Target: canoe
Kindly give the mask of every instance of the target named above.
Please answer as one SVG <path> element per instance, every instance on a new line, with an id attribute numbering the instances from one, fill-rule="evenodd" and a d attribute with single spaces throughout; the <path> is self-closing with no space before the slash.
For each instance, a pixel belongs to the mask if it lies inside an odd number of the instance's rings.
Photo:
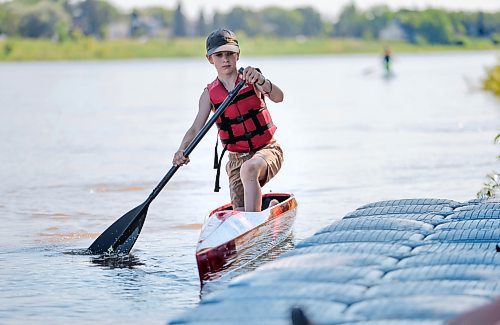
<path id="1" fill-rule="evenodd" d="M 231 204 L 224 205 L 212 211 L 202 227 L 196 251 L 196 257 L 200 279 L 202 286 L 204 282 L 218 278 L 224 271 L 237 265 L 241 266 L 248 262 L 256 259 L 278 245 L 290 236 L 297 211 L 297 202 L 293 194 L 279 193 L 269 193 L 262 196 L 262 204 L 263 210 L 259 212 L 253 212 L 233 211 Z M 270 208 L 269 205 L 274 198 L 280 202 Z"/>

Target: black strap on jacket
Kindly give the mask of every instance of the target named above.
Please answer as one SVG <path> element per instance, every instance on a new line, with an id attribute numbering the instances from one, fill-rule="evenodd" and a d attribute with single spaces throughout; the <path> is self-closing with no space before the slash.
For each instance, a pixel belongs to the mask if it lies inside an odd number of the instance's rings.
<path id="1" fill-rule="evenodd" d="M 259 125 L 259 127 L 253 131 L 247 132 L 244 134 L 240 136 L 234 136 L 229 139 L 221 139 L 221 142 L 225 145 L 230 144 L 234 144 L 240 141 L 249 141 L 249 142 L 251 149 L 250 151 L 253 151 L 251 143 L 251 139 L 256 136 L 259 135 L 263 134 L 266 130 L 270 128 L 274 125 L 272 121 L 270 121 L 270 122 L 264 125 Z"/>
<path id="2" fill-rule="evenodd" d="M 262 125 L 258 119 L 257 115 L 268 108 L 263 107 L 258 109 L 250 109 L 247 113 L 240 116 L 236 118 L 231 119 L 226 117 L 225 114 L 221 115 L 221 122 L 217 124 L 220 130 L 228 132 L 228 139 L 221 139 L 221 141 L 224 145 L 233 144 L 242 141 L 247 141 L 251 152 L 255 149 L 251 140 L 255 136 L 264 134 L 266 130 L 270 128 L 274 125 L 272 121 L 266 124 Z M 232 127 L 232 125 L 244 123 L 245 121 L 250 119 L 252 120 L 256 130 L 246 132 L 243 135 L 235 136 Z M 246 130 L 245 124 L 243 124 L 244 129 Z"/>
<path id="3" fill-rule="evenodd" d="M 256 95 L 255 91 L 256 90 L 252 89 L 248 91 L 237 95 L 234 99 L 232 103 L 235 103 L 239 101 L 252 96 L 252 95 Z M 213 103 L 215 110 L 222 104 L 222 102 L 220 103 Z"/>
<path id="4" fill-rule="evenodd" d="M 214 192 L 219 192 L 220 188 L 220 170 L 223 157 L 227 149 L 227 146 L 224 146 L 220 158 L 218 158 L 218 154 L 217 150 L 218 146 L 218 140 L 217 138 L 216 142 L 214 158 L 214 169 L 216 169 L 217 170 L 216 177 L 215 181 Z"/>

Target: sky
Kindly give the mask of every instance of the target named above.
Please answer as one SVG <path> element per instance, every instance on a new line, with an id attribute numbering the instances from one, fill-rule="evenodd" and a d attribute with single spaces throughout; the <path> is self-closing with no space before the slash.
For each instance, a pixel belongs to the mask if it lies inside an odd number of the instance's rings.
<path id="1" fill-rule="evenodd" d="M 496 0 L 354 0 L 356 1 L 348 0 L 287 0 L 283 1 L 261 0 L 182 0 L 181 4 L 184 14 L 190 18 L 197 18 L 201 9 L 206 14 L 210 14 L 214 11 L 225 12 L 236 6 L 258 9 L 272 5 L 288 8 L 311 6 L 321 13 L 326 18 L 335 18 L 343 7 L 353 1 L 360 9 L 365 9 L 375 5 L 386 4 L 392 9 L 406 8 L 413 9 L 420 9 L 430 7 L 435 7 L 444 8 L 452 10 L 469 10 L 500 11 L 500 1 Z M 179 0 L 108 0 L 115 5 L 126 10 L 136 7 L 141 7 L 155 5 L 163 6 L 169 8 L 175 8 Z"/>

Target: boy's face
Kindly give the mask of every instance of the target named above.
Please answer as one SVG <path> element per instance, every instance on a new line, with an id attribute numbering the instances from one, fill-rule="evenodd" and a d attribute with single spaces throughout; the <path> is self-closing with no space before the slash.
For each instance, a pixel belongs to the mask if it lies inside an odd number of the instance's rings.
<path id="1" fill-rule="evenodd" d="M 236 52 L 224 51 L 214 53 L 207 57 L 210 63 L 214 65 L 218 73 L 227 74 L 233 73 L 236 68 L 236 64 L 239 58 L 239 53 Z"/>

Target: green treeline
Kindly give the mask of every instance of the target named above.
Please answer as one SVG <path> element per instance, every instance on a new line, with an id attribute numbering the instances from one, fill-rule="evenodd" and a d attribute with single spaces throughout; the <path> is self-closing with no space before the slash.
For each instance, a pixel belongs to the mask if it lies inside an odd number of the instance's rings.
<path id="1" fill-rule="evenodd" d="M 472 38 L 481 38 L 490 40 L 496 44 L 500 42 L 500 13 L 449 11 L 438 9 L 428 9 L 419 11 L 403 9 L 394 11 L 385 6 L 378 6 L 365 10 L 360 10 L 353 4 L 344 7 L 335 22 L 324 18 L 313 7 L 286 9 L 274 6 L 258 10 L 254 10 L 242 7 L 235 7 L 226 12 L 216 12 L 209 18 L 202 10 L 194 21 L 188 20 L 183 13 L 181 1 L 175 8 L 152 7 L 135 9 L 130 12 L 122 12 L 105 0 L 12 0 L 0 3 L 0 34 L 9 37 L 34 38 L 48 38 L 59 41 L 65 41 L 86 36 L 101 39 L 150 37 L 195 37 L 204 36 L 215 27 L 225 26 L 248 37 L 273 36 L 278 38 L 291 37 L 302 37 L 325 38 L 333 37 L 357 38 L 370 40 L 385 39 L 401 40 L 415 44 L 463 44 Z"/>

